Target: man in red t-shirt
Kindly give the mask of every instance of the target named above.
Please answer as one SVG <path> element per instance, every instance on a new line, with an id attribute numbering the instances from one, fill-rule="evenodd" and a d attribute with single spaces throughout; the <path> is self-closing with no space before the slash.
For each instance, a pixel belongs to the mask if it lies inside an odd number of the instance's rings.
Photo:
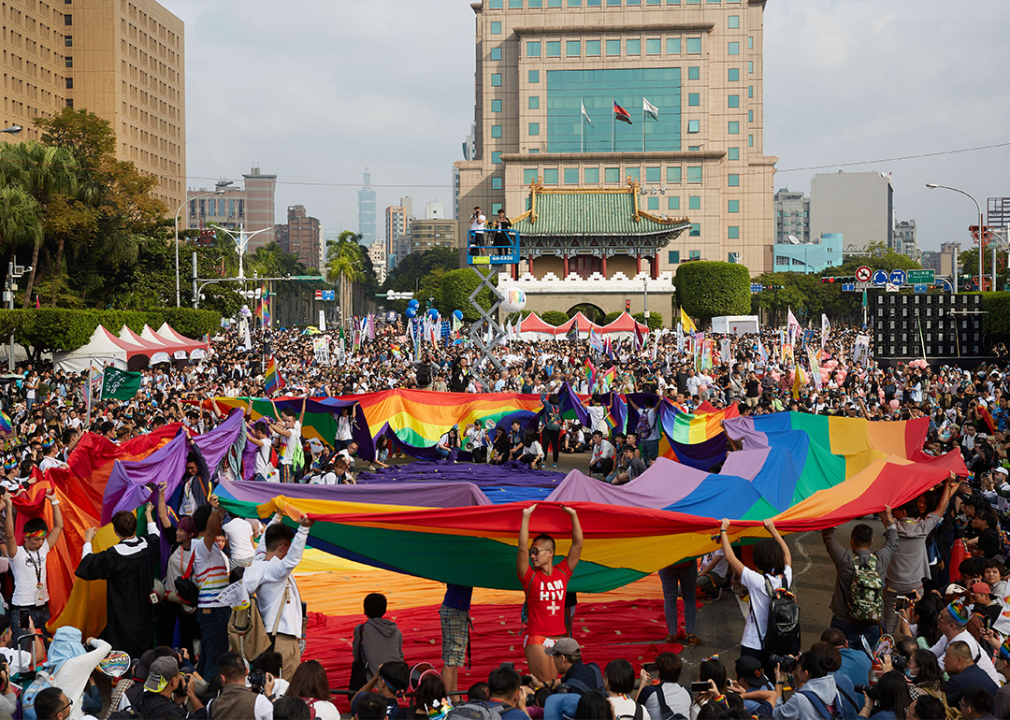
<path id="1" fill-rule="evenodd" d="M 566 558 L 554 564 L 555 542 L 551 535 L 541 534 L 529 543 L 529 520 L 538 504 L 533 504 L 523 510 L 518 543 L 517 574 L 525 590 L 528 614 L 524 651 L 531 674 L 547 683 L 557 674 L 552 658 L 545 653 L 545 648 L 553 646 L 556 639 L 566 636 L 565 615 L 565 598 L 568 582 L 579 560 L 583 545 L 583 535 L 576 511 L 572 508 L 561 505 L 562 509 L 570 516 L 572 525 L 572 543 Z"/>

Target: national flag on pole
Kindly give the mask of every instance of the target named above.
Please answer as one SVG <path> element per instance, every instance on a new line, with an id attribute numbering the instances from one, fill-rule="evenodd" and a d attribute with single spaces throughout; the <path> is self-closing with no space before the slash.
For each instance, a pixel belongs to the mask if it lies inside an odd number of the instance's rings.
<path id="1" fill-rule="evenodd" d="M 286 382 L 280 373 L 275 359 L 272 355 L 268 364 L 265 375 L 265 391 L 269 397 L 286 386 Z"/>
<path id="2" fill-rule="evenodd" d="M 591 118 L 589 117 L 583 101 L 582 100 L 581 107 L 581 112 L 582 116 L 589 124 L 592 127 L 593 124 Z"/>
<path id="3" fill-rule="evenodd" d="M 579 335 L 578 322 L 576 317 L 573 321 L 572 325 L 566 335 L 566 341 L 579 341 Z"/>
<path id="4" fill-rule="evenodd" d="M 659 112 L 657 108 L 650 103 L 647 99 L 643 97 L 643 112 L 645 117 L 653 119 L 658 121 L 659 117 Z"/>
<path id="5" fill-rule="evenodd" d="M 647 346 L 648 340 L 648 330 L 643 331 L 638 323 L 636 321 L 635 328 L 635 333 L 634 338 L 636 351 L 643 349 Z"/>
<path id="6" fill-rule="evenodd" d="M 126 401 L 132 399 L 139 391 L 142 375 L 138 372 L 132 372 L 110 367 L 105 372 L 102 383 L 101 396 L 102 400 L 116 399 Z"/>
<path id="7" fill-rule="evenodd" d="M 626 123 L 630 125 L 633 124 L 630 115 L 627 110 L 626 110 L 614 101 L 613 105 L 614 119 Z"/>
<path id="8" fill-rule="evenodd" d="M 697 328 L 695 324 L 682 308 L 680 309 L 681 323 L 682 324 L 684 333 L 693 333 L 697 332 Z"/>

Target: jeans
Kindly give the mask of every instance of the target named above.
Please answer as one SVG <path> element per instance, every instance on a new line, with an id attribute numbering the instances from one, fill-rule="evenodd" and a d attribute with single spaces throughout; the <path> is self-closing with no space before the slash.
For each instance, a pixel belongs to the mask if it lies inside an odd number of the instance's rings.
<path id="1" fill-rule="evenodd" d="M 641 442 L 641 454 L 643 462 L 648 466 L 650 462 L 658 459 L 659 445 L 659 439 L 655 440 L 645 440 Z"/>
<path id="2" fill-rule="evenodd" d="M 457 451 L 455 447 L 450 450 L 448 450 L 437 446 L 436 450 L 438 454 L 441 459 L 445 459 L 451 461 L 456 461 L 457 457 Z"/>
<path id="3" fill-rule="evenodd" d="M 841 620 L 833 616 L 829 627 L 839 629 L 844 633 L 850 648 L 860 650 L 863 646 L 859 636 L 864 636 L 872 649 L 881 635 L 881 629 L 880 624 L 866 625 L 849 623 Z"/>
<path id="4" fill-rule="evenodd" d="M 602 458 L 590 464 L 590 472 L 603 474 L 605 476 L 609 475 L 614 469 L 614 458 Z"/>
<path id="5" fill-rule="evenodd" d="M 696 611 L 695 591 L 697 576 L 697 562 L 692 560 L 680 564 L 668 566 L 658 571 L 662 585 L 664 600 L 664 609 L 669 635 L 677 636 L 678 629 L 678 611 L 677 607 L 678 589 L 678 584 L 684 599 L 685 613 L 685 629 L 688 634 L 694 634 Z"/>
<path id="6" fill-rule="evenodd" d="M 549 449 L 553 449 L 553 463 L 556 464 L 559 456 L 560 440 L 559 441 L 560 431 L 558 430 L 545 429 L 543 434 L 544 440 L 543 444 L 546 458 L 546 454 Z"/>
<path id="7" fill-rule="evenodd" d="M 201 651 L 197 668 L 198 673 L 210 682 L 218 675 L 218 657 L 229 649 L 227 627 L 232 612 L 230 607 L 215 607 L 213 608 L 197 608 L 197 618 L 201 635 Z"/>

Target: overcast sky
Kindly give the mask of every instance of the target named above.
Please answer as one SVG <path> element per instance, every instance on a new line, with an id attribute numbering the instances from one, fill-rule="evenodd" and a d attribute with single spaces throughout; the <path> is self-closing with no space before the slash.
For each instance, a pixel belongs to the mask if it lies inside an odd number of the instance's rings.
<path id="1" fill-rule="evenodd" d="M 287 3 L 252 0 L 161 0 L 186 23 L 187 186 L 210 188 L 217 177 L 237 180 L 253 166 L 278 175 L 277 220 L 283 223 L 287 205 L 301 204 L 330 231 L 357 230 L 357 193 L 366 164 L 378 193 L 380 236 L 383 208 L 407 194 L 414 199 L 415 216 L 429 200 L 443 201 L 451 212 L 451 164 L 458 159 L 473 116 L 474 16 L 467 0 L 297 0 Z M 946 191 L 925 189 L 927 181 L 954 186 L 973 194 L 984 207 L 987 196 L 1010 196 L 1010 147 L 904 160 L 898 158 L 1009 143 L 1010 96 L 1004 75 L 1010 53 L 1010 1 L 982 0 L 957 4 L 942 0 L 768 0 L 765 13 L 765 153 L 779 157 L 774 187 L 809 192 L 811 175 L 859 162 L 845 170 L 891 173 L 897 218 L 917 220 L 920 249 L 936 249 L 948 239 L 965 242 L 975 209 L 969 199 Z"/>

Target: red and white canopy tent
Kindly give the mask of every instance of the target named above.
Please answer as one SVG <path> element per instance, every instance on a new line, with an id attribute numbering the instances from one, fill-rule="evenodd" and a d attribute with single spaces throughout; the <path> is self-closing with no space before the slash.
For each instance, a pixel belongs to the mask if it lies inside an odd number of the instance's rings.
<path id="1" fill-rule="evenodd" d="M 158 330 L 156 335 L 168 341 L 173 341 L 182 345 L 189 352 L 191 359 L 201 359 L 209 350 L 209 343 L 199 340 L 190 339 L 180 334 L 165 322 Z M 145 331 L 148 329 L 145 325 Z"/>
<path id="2" fill-rule="evenodd" d="M 144 350 L 150 364 L 155 364 L 171 361 L 171 356 L 166 350 L 165 346 L 160 343 L 150 341 L 138 335 L 127 326 L 125 324 L 120 331 L 119 338 L 124 342 L 129 343 Z"/>
<path id="3" fill-rule="evenodd" d="M 613 340 L 630 339 L 634 335 L 636 324 L 642 332 L 648 332 L 648 327 L 634 320 L 632 316 L 626 312 L 606 326 L 601 326 L 591 321 L 579 311 L 576 315 L 560 326 L 554 327 L 543 321 L 536 313 L 532 313 L 521 321 L 519 329 L 519 339 L 530 341 L 562 338 L 571 330 L 573 325 L 577 323 L 578 334 L 580 339 L 587 339 L 591 329 L 600 335 L 608 336 Z"/>
<path id="4" fill-rule="evenodd" d="M 184 352 L 194 359 L 202 358 L 208 349 L 207 343 L 188 339 L 180 335 L 165 324 L 162 329 L 168 328 L 169 335 L 162 335 L 145 326 L 143 335 L 138 335 L 125 325 L 118 336 L 102 326 L 98 326 L 87 344 L 73 351 L 54 354 L 54 367 L 65 372 L 75 373 L 86 372 L 91 367 L 111 366 L 121 369 L 139 369 L 151 364 L 170 362 L 175 353 Z"/>

